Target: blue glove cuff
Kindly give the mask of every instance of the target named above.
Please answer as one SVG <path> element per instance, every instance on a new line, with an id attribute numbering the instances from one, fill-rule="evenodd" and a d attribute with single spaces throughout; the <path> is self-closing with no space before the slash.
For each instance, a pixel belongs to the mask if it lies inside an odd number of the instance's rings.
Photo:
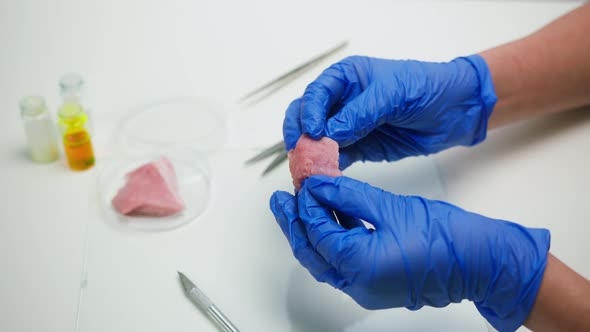
<path id="1" fill-rule="evenodd" d="M 542 229 L 530 229 L 517 225 L 513 225 L 519 229 L 525 243 L 517 244 L 511 249 L 512 253 L 504 256 L 508 259 L 504 262 L 504 266 L 511 266 L 511 269 L 521 271 L 515 274 L 499 270 L 495 276 L 489 288 L 494 290 L 492 294 L 488 294 L 485 300 L 475 303 L 478 310 L 495 329 L 501 332 L 510 331 L 516 331 L 527 319 L 533 306 L 542 281 L 547 261 L 550 244 L 550 234 L 548 230 Z M 514 280 L 515 275 L 522 276 L 527 276 L 529 280 Z M 519 262 L 523 256 L 528 258 L 523 260 L 531 264 Z M 515 293 L 515 287 L 519 288 Z"/>
<path id="2" fill-rule="evenodd" d="M 486 138 L 488 122 L 489 118 L 491 115 L 497 100 L 491 74 L 487 64 L 483 58 L 480 55 L 476 54 L 471 56 L 456 58 L 458 59 L 462 59 L 468 62 L 476 72 L 479 84 L 480 92 L 480 100 L 482 107 L 480 121 L 477 132 L 474 135 L 474 139 L 471 145 L 477 144 L 481 142 Z"/>

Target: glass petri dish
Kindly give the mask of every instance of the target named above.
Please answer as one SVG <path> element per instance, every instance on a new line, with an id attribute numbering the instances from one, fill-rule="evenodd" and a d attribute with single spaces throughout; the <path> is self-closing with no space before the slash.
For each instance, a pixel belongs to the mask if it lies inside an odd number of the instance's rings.
<path id="1" fill-rule="evenodd" d="M 122 156 L 109 160 L 103 160 L 99 165 L 98 183 L 99 205 L 102 214 L 106 221 L 116 227 L 125 227 L 143 231 L 157 231 L 170 230 L 186 224 L 196 219 L 206 210 L 210 193 L 210 179 L 207 159 L 199 152 L 193 149 L 182 148 L 173 149 L 148 153 L 136 153 Z M 179 194 L 185 204 L 185 208 L 177 214 L 164 217 L 129 216 L 118 213 L 112 206 L 112 200 L 120 189 L 126 182 L 126 174 L 143 165 L 161 157 L 166 156 L 171 162 L 175 170 L 179 186 Z"/>
<path id="2" fill-rule="evenodd" d="M 220 102 L 210 99 L 191 97 L 177 97 L 158 101 L 136 107 L 123 120 L 117 131 L 118 138 L 117 140 L 118 148 L 123 148 L 127 151 L 133 152 L 151 150 L 158 148 L 164 148 L 184 146 L 203 152 L 211 152 L 223 147 L 226 137 L 226 115 L 229 109 Z"/>

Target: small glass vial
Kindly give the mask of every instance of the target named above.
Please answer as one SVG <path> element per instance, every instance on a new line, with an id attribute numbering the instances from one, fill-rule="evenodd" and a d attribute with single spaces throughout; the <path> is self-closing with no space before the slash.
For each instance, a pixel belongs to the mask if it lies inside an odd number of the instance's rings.
<path id="1" fill-rule="evenodd" d="M 63 102 L 69 104 L 78 104 L 87 117 L 87 122 L 86 126 L 91 136 L 94 135 L 93 120 L 90 108 L 87 100 L 85 84 L 81 76 L 74 73 L 67 73 L 59 81 L 60 92 Z"/>
<path id="2" fill-rule="evenodd" d="M 21 118 L 23 123 L 31 157 L 33 161 L 42 163 L 51 162 L 57 160 L 59 156 L 54 122 L 53 122 L 50 114 L 47 109 L 44 98 L 39 96 L 26 96 L 20 102 L 20 106 Z"/>
<path id="3" fill-rule="evenodd" d="M 90 135 L 87 128 L 88 120 L 86 113 L 84 113 L 79 103 L 71 103 L 65 102 L 58 111 L 59 126 L 65 153 L 69 167 L 74 170 L 85 170 L 91 168 L 95 163 L 95 159 Z"/>

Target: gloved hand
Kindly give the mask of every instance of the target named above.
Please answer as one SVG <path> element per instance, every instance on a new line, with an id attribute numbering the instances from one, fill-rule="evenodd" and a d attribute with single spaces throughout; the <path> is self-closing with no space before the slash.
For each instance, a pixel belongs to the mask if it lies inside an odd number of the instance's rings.
<path id="1" fill-rule="evenodd" d="M 410 196 L 399 196 L 346 177 L 312 176 L 305 181 L 296 198 L 285 192 L 275 192 L 270 201 L 270 206 L 297 259 L 318 281 L 325 282 L 345 292 L 366 309 L 405 307 L 414 311 L 425 305 L 439 307 L 467 299 L 474 302 L 481 314 L 499 331 L 514 331 L 525 321 L 534 303 L 543 275 L 550 243 L 550 235 L 547 230 L 526 228 L 515 223 L 487 218 L 461 209 L 448 203 Z M 366 220 L 374 225 L 375 230 L 366 229 L 360 223 L 351 228 L 344 228 L 334 220 L 332 209 Z"/>
<path id="2" fill-rule="evenodd" d="M 474 145 L 485 139 L 488 119 L 496 102 L 496 98 L 490 73 L 486 63 L 478 54 L 444 63 L 388 60 L 356 56 L 347 58 L 331 66 L 307 87 L 302 98 L 291 103 L 287 110 L 283 126 L 284 138 L 287 150 L 292 150 L 303 132 L 315 139 L 327 136 L 337 141 L 341 148 L 340 164 L 342 169 L 356 161 L 393 161 L 409 156 L 431 154 L 456 145 Z"/>

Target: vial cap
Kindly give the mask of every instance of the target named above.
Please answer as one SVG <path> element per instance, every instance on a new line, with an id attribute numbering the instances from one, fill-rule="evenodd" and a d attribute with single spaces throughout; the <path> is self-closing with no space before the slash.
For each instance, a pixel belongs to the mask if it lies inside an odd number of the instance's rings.
<path id="1" fill-rule="evenodd" d="M 71 90 L 75 90 L 81 88 L 83 84 L 83 80 L 81 76 L 77 74 L 73 73 L 70 73 L 66 74 L 60 79 L 59 84 L 61 90 L 64 91 Z"/>
<path id="2" fill-rule="evenodd" d="M 44 98 L 40 96 L 27 96 L 22 98 L 20 102 L 21 115 L 28 116 L 36 116 L 46 111 L 46 106 Z"/>

